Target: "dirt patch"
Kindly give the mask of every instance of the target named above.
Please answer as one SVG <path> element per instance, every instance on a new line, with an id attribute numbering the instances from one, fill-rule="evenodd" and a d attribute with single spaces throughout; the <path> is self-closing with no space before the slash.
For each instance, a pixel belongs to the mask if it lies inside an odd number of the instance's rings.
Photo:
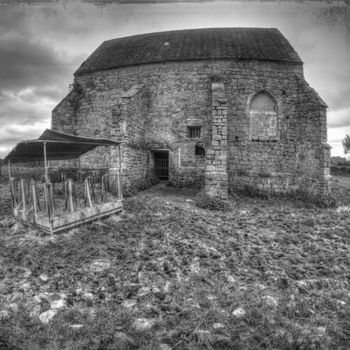
<path id="1" fill-rule="evenodd" d="M 110 218 L 53 237 L 44 236 L 35 230 L 28 230 L 5 215 L 0 222 L 0 311 L 6 311 L 0 322 L 0 337 L 9 344 L 24 349 L 121 349 L 121 343 L 127 349 L 251 349 L 346 349 L 348 345 L 350 322 L 349 246 L 350 218 L 346 210 L 306 208 L 297 203 L 282 200 L 266 200 L 236 197 L 231 212 L 213 212 L 198 208 L 189 200 L 195 196 L 195 192 L 170 189 L 162 184 L 125 201 L 125 215 L 121 218 Z M 48 324 L 43 324 L 38 316 L 52 309 L 50 303 L 38 297 L 42 293 L 54 293 L 65 296 L 65 306 L 58 310 Z M 150 327 L 135 327 L 140 322 Z M 344 203 L 349 199 L 343 195 Z"/>

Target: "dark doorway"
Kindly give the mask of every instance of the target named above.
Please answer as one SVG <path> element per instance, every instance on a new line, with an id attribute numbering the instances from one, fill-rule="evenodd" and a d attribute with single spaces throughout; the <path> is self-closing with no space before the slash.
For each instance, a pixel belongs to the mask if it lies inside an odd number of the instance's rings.
<path id="1" fill-rule="evenodd" d="M 155 177 L 156 177 L 162 180 L 168 180 L 169 176 L 169 152 L 167 151 L 154 151 L 154 159 Z"/>

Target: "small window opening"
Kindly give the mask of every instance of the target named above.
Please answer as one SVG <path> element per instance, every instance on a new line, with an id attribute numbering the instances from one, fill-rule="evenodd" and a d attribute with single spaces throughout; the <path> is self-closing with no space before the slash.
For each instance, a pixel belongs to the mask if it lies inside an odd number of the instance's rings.
<path id="1" fill-rule="evenodd" d="M 201 127 L 188 127 L 188 137 L 191 138 L 200 138 L 201 136 Z"/>
<path id="2" fill-rule="evenodd" d="M 205 156 L 205 151 L 204 147 L 196 145 L 195 148 L 195 155 L 198 156 Z"/>

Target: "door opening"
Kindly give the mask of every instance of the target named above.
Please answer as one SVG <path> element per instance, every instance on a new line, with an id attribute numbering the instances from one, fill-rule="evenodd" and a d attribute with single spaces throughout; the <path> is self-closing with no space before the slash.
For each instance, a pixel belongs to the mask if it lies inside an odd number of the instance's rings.
<path id="1" fill-rule="evenodd" d="M 161 180 L 168 180 L 169 176 L 169 152 L 167 151 L 154 151 L 154 169 L 155 177 L 159 178 Z"/>

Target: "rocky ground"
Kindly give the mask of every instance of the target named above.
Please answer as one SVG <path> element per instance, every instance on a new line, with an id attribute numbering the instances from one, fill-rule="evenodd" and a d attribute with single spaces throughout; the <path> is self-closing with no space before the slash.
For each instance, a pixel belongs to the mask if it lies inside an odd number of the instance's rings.
<path id="1" fill-rule="evenodd" d="M 350 342 L 350 178 L 334 178 L 335 193 L 343 202 L 337 209 L 321 209 L 281 199 L 262 200 L 237 196 L 231 200 L 235 209 L 229 212 L 209 211 L 195 207 L 192 200 L 195 193 L 191 191 L 178 191 L 159 185 L 125 201 L 125 215 L 114 217 L 52 237 L 43 235 L 34 229 L 26 228 L 9 217 L 9 201 L 6 184 L 0 184 L 2 194 L 0 228 L 0 349 L 92 349 L 157 349 L 348 349 Z"/>

